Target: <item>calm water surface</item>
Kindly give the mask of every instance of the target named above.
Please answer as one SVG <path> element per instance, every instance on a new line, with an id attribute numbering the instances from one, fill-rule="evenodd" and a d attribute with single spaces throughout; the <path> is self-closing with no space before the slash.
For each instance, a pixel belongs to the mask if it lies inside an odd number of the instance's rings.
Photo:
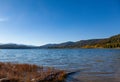
<path id="1" fill-rule="evenodd" d="M 75 73 L 71 75 L 69 75 L 66 81 L 67 82 L 120 82 L 120 78 L 119 80 L 120 74 L 120 49 L 8 49 L 1 49 L 0 52 L 0 61 L 4 62 L 8 62 L 25 63 L 36 64 L 42 66 L 48 66 L 57 68 L 62 69 L 69 71 L 74 71 Z"/>

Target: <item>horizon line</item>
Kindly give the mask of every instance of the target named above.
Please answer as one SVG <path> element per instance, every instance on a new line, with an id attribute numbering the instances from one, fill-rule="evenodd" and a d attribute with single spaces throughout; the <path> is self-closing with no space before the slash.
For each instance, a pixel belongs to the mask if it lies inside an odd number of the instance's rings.
<path id="1" fill-rule="evenodd" d="M 24 43 L 11 42 L 5 43 L 0 43 L 0 45 L 12 44 L 21 45 L 34 46 L 41 46 L 49 44 L 59 44 L 69 42 L 73 42 L 82 41 L 82 39 L 81 40 L 71 41 L 65 41 L 61 42 L 49 43 L 38 45 L 32 44 L 32 45 Z M 101 39 L 106 39 L 108 37 L 104 38 L 95 38 L 91 39 L 93 38 L 89 39 L 83 39 L 84 40 L 88 40 Z M 108 38 L 114 36 L 116 35 L 112 35 L 113 36 L 109 36 Z M 115 34 L 118 35 L 120 35 L 120 34 Z"/>

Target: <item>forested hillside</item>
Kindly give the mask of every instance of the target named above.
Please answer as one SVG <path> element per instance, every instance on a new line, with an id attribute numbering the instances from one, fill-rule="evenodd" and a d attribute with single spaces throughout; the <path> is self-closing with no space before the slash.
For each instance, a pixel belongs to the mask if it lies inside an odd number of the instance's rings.
<path id="1" fill-rule="evenodd" d="M 120 34 L 117 35 L 107 38 L 103 39 L 98 39 L 84 40 L 79 41 L 75 42 L 67 42 L 59 44 L 52 44 L 54 45 L 50 44 L 50 46 L 48 45 L 49 46 L 46 45 L 41 47 L 48 48 L 120 48 Z"/>

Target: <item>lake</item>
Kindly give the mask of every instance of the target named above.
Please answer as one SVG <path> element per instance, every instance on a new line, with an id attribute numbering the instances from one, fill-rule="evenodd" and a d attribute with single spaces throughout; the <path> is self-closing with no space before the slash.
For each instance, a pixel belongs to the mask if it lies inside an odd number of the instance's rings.
<path id="1" fill-rule="evenodd" d="M 0 61 L 3 62 L 23 63 L 35 64 L 37 64 L 36 65 L 53 67 L 59 69 L 65 70 L 70 72 L 74 72 L 73 74 L 69 75 L 67 79 L 66 78 L 66 82 L 120 82 L 120 78 L 119 80 L 120 74 L 120 49 L 1 49 L 0 52 Z"/>

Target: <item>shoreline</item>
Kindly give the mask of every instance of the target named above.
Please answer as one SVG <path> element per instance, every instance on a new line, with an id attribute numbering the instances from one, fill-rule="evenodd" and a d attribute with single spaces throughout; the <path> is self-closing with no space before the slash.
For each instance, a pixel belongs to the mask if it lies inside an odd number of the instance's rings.
<path id="1" fill-rule="evenodd" d="M 120 49 L 120 47 L 112 48 L 107 48 L 101 47 L 91 48 L 93 47 L 89 48 L 83 48 L 85 47 L 77 48 L 78 47 L 69 48 L 65 47 L 67 48 L 0 48 L 1 49 L 10 49 L 8 50 L 15 49 L 19 49 L 17 50 L 22 49 Z"/>
<path id="2" fill-rule="evenodd" d="M 14 63 L 6 62 L 8 63 L 0 62 L 0 82 L 63 82 L 66 76 L 66 75 L 65 71 L 61 70 L 53 69 L 55 68 L 45 67 L 41 67 L 36 65 L 30 64 L 22 64 Z"/>

